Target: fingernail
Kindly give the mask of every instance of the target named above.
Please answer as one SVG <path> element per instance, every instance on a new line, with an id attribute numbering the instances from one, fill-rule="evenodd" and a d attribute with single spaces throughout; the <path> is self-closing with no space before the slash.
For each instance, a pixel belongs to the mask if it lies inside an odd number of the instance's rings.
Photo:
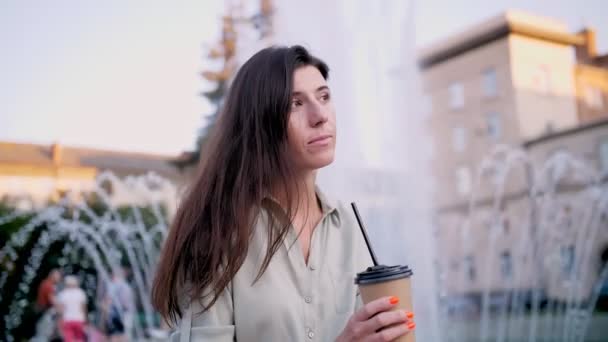
<path id="1" fill-rule="evenodd" d="M 394 296 L 392 297 L 391 297 L 389 301 L 391 305 L 392 303 L 393 305 L 398 303 L 399 302 L 399 298 Z"/>
<path id="2" fill-rule="evenodd" d="M 408 319 L 410 319 L 414 318 L 414 314 L 412 312 L 408 312 L 406 315 Z"/>
<path id="3" fill-rule="evenodd" d="M 416 325 L 415 323 L 409 323 L 407 326 L 409 330 L 414 330 L 414 329 Z"/>

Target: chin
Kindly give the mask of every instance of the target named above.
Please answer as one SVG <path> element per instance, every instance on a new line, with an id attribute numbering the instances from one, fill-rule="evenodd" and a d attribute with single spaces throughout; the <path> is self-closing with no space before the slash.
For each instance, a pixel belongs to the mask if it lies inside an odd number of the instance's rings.
<path id="1" fill-rule="evenodd" d="M 312 161 L 311 159 L 309 163 L 311 169 L 319 169 L 327 166 L 331 164 L 334 160 L 334 154 L 333 153 L 320 156 L 315 157 Z"/>

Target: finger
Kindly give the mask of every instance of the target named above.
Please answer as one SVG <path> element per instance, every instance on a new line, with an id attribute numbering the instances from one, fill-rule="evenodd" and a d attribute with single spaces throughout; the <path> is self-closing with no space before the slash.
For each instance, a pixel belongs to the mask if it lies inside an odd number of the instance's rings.
<path id="1" fill-rule="evenodd" d="M 411 328 L 404 324 L 401 324 L 385 329 L 374 334 L 371 339 L 372 342 L 379 342 L 392 341 L 411 332 L 415 327 L 415 325 L 411 325 L 410 324 Z"/>
<path id="2" fill-rule="evenodd" d="M 407 320 L 407 316 L 405 310 L 397 310 L 391 311 L 382 312 L 364 322 L 361 323 L 361 329 L 364 335 L 370 335 L 383 328 L 398 324 L 406 326 Z"/>
<path id="3" fill-rule="evenodd" d="M 353 317 L 355 320 L 360 322 L 367 321 L 371 317 L 381 312 L 390 310 L 399 302 L 399 298 L 392 296 L 394 297 L 383 297 L 370 302 L 365 305 L 354 314 Z"/>

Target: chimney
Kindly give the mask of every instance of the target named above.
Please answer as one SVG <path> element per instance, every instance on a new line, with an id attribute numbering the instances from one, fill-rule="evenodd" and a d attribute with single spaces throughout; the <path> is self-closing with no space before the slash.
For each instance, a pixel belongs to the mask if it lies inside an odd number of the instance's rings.
<path id="1" fill-rule="evenodd" d="M 62 148 L 60 144 L 59 143 L 55 143 L 51 145 L 51 155 L 53 164 L 56 166 L 60 165 L 62 157 Z"/>
<path id="2" fill-rule="evenodd" d="M 581 46 L 576 46 L 576 56 L 579 61 L 586 62 L 591 62 L 597 55 L 596 33 L 594 29 L 586 28 L 579 32 L 579 35 L 584 38 L 584 44 Z"/>

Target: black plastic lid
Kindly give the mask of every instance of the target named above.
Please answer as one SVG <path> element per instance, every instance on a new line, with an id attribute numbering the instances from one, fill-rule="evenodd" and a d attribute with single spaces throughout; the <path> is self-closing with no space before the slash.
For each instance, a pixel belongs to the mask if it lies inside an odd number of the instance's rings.
<path id="1" fill-rule="evenodd" d="M 369 267 L 364 271 L 357 274 L 355 280 L 355 284 L 364 285 L 394 280 L 402 278 L 406 278 L 412 276 L 413 274 L 412 270 L 407 266 L 403 266 L 397 265 L 393 266 L 377 265 L 378 266 Z"/>

